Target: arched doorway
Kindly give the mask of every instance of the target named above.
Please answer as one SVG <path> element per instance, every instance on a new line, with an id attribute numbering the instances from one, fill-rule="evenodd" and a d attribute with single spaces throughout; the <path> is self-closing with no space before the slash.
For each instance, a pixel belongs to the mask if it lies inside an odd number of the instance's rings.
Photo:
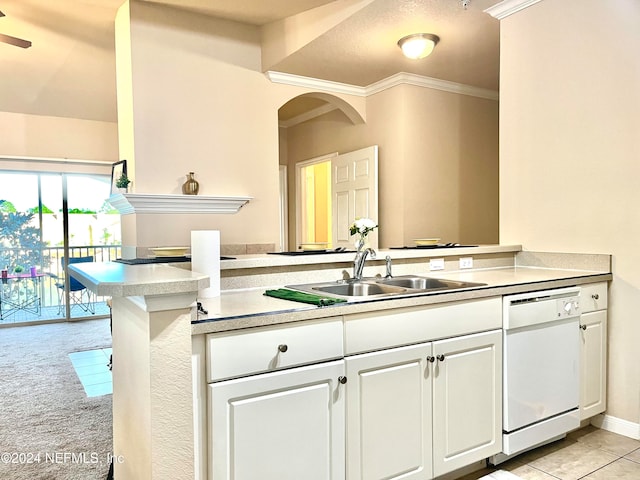
<path id="1" fill-rule="evenodd" d="M 286 169 L 287 185 L 281 185 L 281 198 L 285 195 L 288 199 L 286 212 L 281 212 L 281 216 L 288 225 L 285 236 L 289 239 L 286 250 L 294 250 L 302 243 L 320 243 L 332 247 L 332 233 L 331 174 L 328 165 L 338 154 L 361 148 L 366 144 L 364 139 L 356 138 L 355 132 L 366 123 L 363 117 L 355 108 L 342 98 L 322 92 L 311 92 L 296 97 L 283 104 L 278 111 L 280 154 L 280 167 Z M 324 129 L 342 132 L 339 136 L 349 137 L 355 135 L 352 141 L 342 144 L 334 142 L 336 135 L 331 134 L 331 138 L 323 138 Z M 306 195 L 309 200 L 301 199 L 300 192 Z M 332 144 L 336 145 L 334 150 Z"/>

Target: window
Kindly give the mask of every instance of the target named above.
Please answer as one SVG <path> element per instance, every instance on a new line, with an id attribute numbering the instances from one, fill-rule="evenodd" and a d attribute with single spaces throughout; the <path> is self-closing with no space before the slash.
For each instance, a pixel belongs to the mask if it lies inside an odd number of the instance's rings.
<path id="1" fill-rule="evenodd" d="M 0 176 L 0 263 L 3 272 L 0 287 L 0 325 L 45 320 L 64 320 L 105 315 L 109 313 L 103 298 L 91 297 L 84 287 L 79 291 L 65 279 L 65 258 L 83 258 L 98 262 L 113 260 L 120 256 L 120 215 L 106 202 L 110 189 L 110 176 L 104 175 L 56 173 L 15 172 L 1 171 Z"/>

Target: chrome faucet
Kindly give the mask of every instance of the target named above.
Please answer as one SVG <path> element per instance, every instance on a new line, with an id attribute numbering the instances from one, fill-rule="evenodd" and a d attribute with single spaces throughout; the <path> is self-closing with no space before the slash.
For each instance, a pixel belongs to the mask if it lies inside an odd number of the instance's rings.
<path id="1" fill-rule="evenodd" d="M 387 255 L 385 259 L 386 263 L 386 273 L 385 278 L 392 278 L 392 262 L 391 257 Z"/>
<path id="2" fill-rule="evenodd" d="M 354 279 L 361 280 L 365 262 L 368 255 L 370 254 L 372 259 L 376 259 L 376 253 L 374 249 L 369 247 L 361 251 L 358 251 L 354 260 Z"/>

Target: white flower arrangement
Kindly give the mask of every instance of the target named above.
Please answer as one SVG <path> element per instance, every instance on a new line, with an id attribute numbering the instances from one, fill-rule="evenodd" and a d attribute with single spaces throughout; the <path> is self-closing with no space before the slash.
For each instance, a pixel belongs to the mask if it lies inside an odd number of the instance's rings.
<path id="1" fill-rule="evenodd" d="M 378 227 L 376 222 L 368 218 L 360 218 L 355 220 L 353 224 L 351 224 L 350 229 L 350 235 L 359 235 L 355 243 L 356 247 L 359 251 L 365 244 L 367 235 L 376 228 Z"/>

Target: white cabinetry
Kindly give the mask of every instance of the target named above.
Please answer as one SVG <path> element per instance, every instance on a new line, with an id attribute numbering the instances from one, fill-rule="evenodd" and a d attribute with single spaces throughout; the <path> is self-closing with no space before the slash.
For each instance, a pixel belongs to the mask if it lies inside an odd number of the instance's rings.
<path id="1" fill-rule="evenodd" d="M 387 343 L 396 344 L 405 336 L 418 340 L 428 340 L 430 335 L 446 335 L 448 321 L 457 335 L 466 331 L 495 329 L 490 331 L 358 354 L 346 357 L 347 388 L 347 480 L 409 479 L 430 479 L 488 457 L 501 451 L 502 407 L 502 343 L 501 322 L 501 301 L 491 299 L 477 302 L 421 309 L 411 308 L 384 313 L 366 323 L 362 314 L 346 317 L 346 338 L 347 350 L 380 348 L 387 329 Z M 461 315 L 466 321 L 466 327 L 461 327 Z"/>
<path id="2" fill-rule="evenodd" d="M 344 360 L 325 363 L 209 384 L 210 439 L 209 478 L 217 480 L 344 480 L 344 396 L 344 387 L 338 379 L 344 375 Z"/>
<path id="3" fill-rule="evenodd" d="M 208 396 L 208 475 L 210 480 L 330 480 L 431 479 L 501 452 L 502 365 L 501 298 L 486 299 L 390 310 L 336 318 L 206 336 Z"/>
<path id="4" fill-rule="evenodd" d="M 580 324 L 581 332 L 581 377 L 580 418 L 583 420 L 603 412 L 606 408 L 607 340 L 607 283 L 603 282 L 597 284 L 582 286 L 581 291 L 581 308 L 582 312 Z"/>
<path id="5" fill-rule="evenodd" d="M 432 356 L 432 345 L 428 343 L 353 356 L 346 359 L 347 379 L 347 476 L 348 480 L 365 479 L 422 479 L 431 478 L 432 464 L 432 377 L 432 369 L 427 358 Z"/>
<path id="6" fill-rule="evenodd" d="M 434 418 L 433 422 L 434 476 L 438 476 L 462 467 L 500 452 L 502 448 L 502 331 L 498 330 L 434 342 L 433 347 L 436 359 L 434 371 Z"/>
<path id="7" fill-rule="evenodd" d="M 343 480 L 345 475 L 345 399 L 342 318 L 253 329 L 207 336 L 207 372 L 208 384 L 208 406 L 209 480 Z"/>

